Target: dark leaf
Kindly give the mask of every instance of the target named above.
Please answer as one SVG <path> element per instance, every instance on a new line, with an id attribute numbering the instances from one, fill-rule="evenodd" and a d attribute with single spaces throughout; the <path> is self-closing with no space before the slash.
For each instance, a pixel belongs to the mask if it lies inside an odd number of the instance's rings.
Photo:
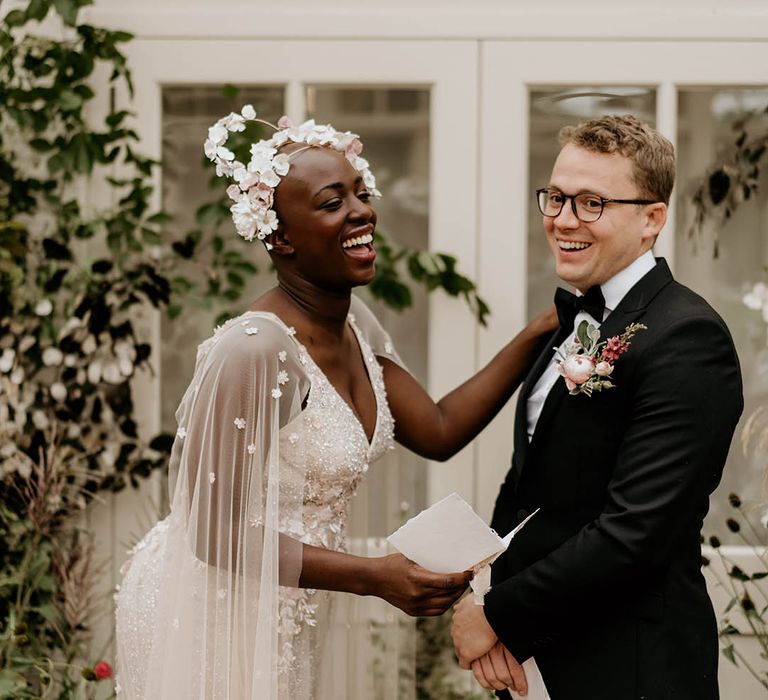
<path id="1" fill-rule="evenodd" d="M 150 441 L 149 446 L 153 450 L 164 453 L 170 453 L 174 439 L 173 435 L 169 433 L 161 433 L 156 436 Z"/>
<path id="2" fill-rule="evenodd" d="M 9 27 L 13 27 L 22 26 L 27 20 L 26 13 L 22 10 L 13 10 L 7 14 L 4 19 L 5 24 Z"/>
<path id="3" fill-rule="evenodd" d="M 730 177 L 724 170 L 720 169 L 712 173 L 709 178 L 709 192 L 710 198 L 713 204 L 718 205 L 724 200 L 728 193 L 730 186 Z"/>
<path id="4" fill-rule="evenodd" d="M 72 254 L 68 247 L 51 238 L 45 238 L 43 241 L 43 247 L 47 258 L 57 260 L 72 260 Z"/>

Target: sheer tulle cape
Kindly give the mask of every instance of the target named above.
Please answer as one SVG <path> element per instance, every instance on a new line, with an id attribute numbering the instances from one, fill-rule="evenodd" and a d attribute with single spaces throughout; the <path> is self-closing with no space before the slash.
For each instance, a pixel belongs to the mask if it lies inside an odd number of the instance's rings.
<path id="1" fill-rule="evenodd" d="M 169 465 L 171 514 L 148 534 L 133 557 L 152 557 L 157 583 L 142 593 L 147 599 L 147 625 L 152 627 L 151 642 L 145 649 L 125 648 L 129 625 L 142 624 L 136 614 L 121 626 L 118 597 L 118 656 L 134 669 L 120 668 L 124 695 L 129 698 L 279 700 L 279 586 L 297 586 L 301 570 L 301 543 L 281 533 L 287 520 L 302 518 L 304 477 L 301 466 L 292 462 L 290 473 L 281 473 L 279 432 L 298 417 L 311 386 L 291 330 L 271 314 L 249 312 L 228 322 L 199 347 L 194 375 L 177 411 L 178 430 Z M 352 300 L 357 326 L 374 353 L 402 364 L 386 334 L 363 302 Z M 343 630 L 351 630 L 349 611 L 335 627 L 336 645 L 347 646 Z M 357 611 L 353 617 L 362 619 L 363 633 L 370 637 L 370 614 Z M 396 622 L 390 610 L 376 613 L 384 624 Z"/>

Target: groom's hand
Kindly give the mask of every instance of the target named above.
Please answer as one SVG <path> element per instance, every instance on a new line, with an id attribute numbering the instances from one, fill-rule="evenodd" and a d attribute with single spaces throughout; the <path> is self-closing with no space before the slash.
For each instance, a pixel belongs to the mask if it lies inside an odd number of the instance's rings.
<path id="1" fill-rule="evenodd" d="M 489 690 L 502 690 L 510 688 L 522 696 L 527 695 L 527 681 L 523 667 L 501 643 L 497 642 L 487 654 L 472 662 L 471 667 L 475 678 L 482 687 Z"/>
<path id="2" fill-rule="evenodd" d="M 485 617 L 482 606 L 476 605 L 472 596 L 467 596 L 454 607 L 453 623 L 451 633 L 456 653 L 459 659 L 460 666 L 465 669 L 469 669 L 473 661 L 486 654 L 497 642 L 498 638 Z"/>

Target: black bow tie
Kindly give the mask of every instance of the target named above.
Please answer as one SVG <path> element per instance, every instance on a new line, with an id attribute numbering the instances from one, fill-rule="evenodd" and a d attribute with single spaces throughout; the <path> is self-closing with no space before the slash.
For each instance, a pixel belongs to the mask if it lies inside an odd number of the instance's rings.
<path id="1" fill-rule="evenodd" d="M 564 289 L 558 287 L 554 299 L 561 328 L 570 331 L 573 327 L 574 321 L 577 314 L 582 311 L 592 316 L 598 323 L 602 323 L 605 306 L 605 301 L 600 286 L 596 285 L 589 288 L 586 294 L 582 296 L 578 296 Z"/>

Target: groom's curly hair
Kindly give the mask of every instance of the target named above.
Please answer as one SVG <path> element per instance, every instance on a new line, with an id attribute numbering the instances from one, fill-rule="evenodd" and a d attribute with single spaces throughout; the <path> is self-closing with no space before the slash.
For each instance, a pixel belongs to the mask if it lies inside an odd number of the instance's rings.
<path id="1" fill-rule="evenodd" d="M 609 154 L 617 153 L 633 161 L 633 174 L 635 182 L 639 188 L 641 197 L 669 203 L 675 177 L 675 157 L 674 148 L 671 142 L 650 126 L 631 115 L 604 115 L 589 120 L 576 126 L 567 126 L 559 131 L 559 140 L 562 147 L 569 144 L 594 152 Z"/>

